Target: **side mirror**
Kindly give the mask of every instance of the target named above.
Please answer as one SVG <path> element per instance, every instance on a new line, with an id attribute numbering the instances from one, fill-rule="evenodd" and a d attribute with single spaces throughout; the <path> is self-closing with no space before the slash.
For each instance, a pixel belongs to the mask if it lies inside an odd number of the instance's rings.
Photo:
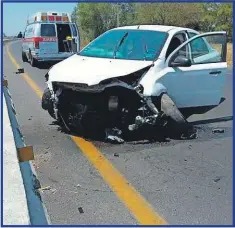
<path id="1" fill-rule="evenodd" d="M 170 59 L 169 66 L 172 67 L 190 67 L 192 64 L 191 60 L 187 58 L 184 56 L 177 56 L 177 57 L 172 59 L 171 61 Z"/>

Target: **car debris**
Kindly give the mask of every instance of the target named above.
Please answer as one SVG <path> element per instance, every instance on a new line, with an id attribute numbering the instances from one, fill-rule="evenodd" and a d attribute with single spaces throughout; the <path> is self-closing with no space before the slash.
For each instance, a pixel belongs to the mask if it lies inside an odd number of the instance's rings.
<path id="1" fill-rule="evenodd" d="M 16 70 L 19 70 L 15 73 L 18 74 L 24 73 L 24 68 L 19 68 Z"/>
<path id="2" fill-rule="evenodd" d="M 122 131 L 115 127 L 111 129 L 107 128 L 105 130 L 106 135 L 105 140 L 108 142 L 120 144 L 124 142 L 125 141 L 121 138 L 122 132 Z"/>
<path id="3" fill-rule="evenodd" d="M 48 111 L 50 115 L 69 131 L 74 132 L 85 137 L 101 136 L 105 141 L 118 144 L 124 143 L 128 136 L 137 132 L 144 133 L 149 132 L 149 141 L 155 139 L 157 135 L 166 134 L 177 136 L 181 139 L 197 139 L 197 133 L 191 124 L 185 118 L 195 113 L 203 113 L 220 104 L 222 87 L 221 83 L 227 69 L 226 56 L 218 52 L 210 46 L 211 38 L 216 37 L 212 42 L 222 42 L 223 53 L 226 48 L 226 32 L 213 32 L 202 34 L 192 29 L 167 26 L 140 26 L 125 27 L 109 30 L 86 46 L 82 51 L 51 67 L 45 76 L 47 85 L 42 97 L 42 108 Z M 194 39 L 204 43 L 205 55 L 197 55 L 186 48 L 189 44 L 194 45 Z M 202 63 L 207 62 L 205 71 L 193 65 Z M 213 74 L 220 74 L 215 78 L 208 75 L 208 70 Z M 109 39 L 110 49 L 103 45 Z M 192 60 L 187 56 L 196 55 Z M 191 38 L 187 38 L 186 33 L 191 34 Z M 197 85 L 192 85 L 191 77 Z M 217 84 L 211 81 L 219 79 Z"/>
<path id="4" fill-rule="evenodd" d="M 224 129 L 218 129 L 220 128 L 216 129 L 213 129 L 212 132 L 215 133 L 224 133 Z"/>
<path id="5" fill-rule="evenodd" d="M 78 210 L 80 214 L 84 213 L 84 211 L 82 207 L 78 207 Z"/>
<path id="6" fill-rule="evenodd" d="M 42 187 L 38 190 L 42 191 L 51 190 L 51 186 L 44 186 L 46 187 Z"/>
<path id="7" fill-rule="evenodd" d="M 221 179 L 221 177 L 218 177 L 213 180 L 214 183 L 218 183 Z"/>

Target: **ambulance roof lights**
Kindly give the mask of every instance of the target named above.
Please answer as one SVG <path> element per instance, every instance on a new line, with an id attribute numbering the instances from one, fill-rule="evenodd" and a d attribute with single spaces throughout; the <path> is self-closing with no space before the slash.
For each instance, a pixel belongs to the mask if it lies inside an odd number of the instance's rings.
<path id="1" fill-rule="evenodd" d="M 60 16 L 56 16 L 56 21 L 62 21 L 62 17 Z"/>
<path id="2" fill-rule="evenodd" d="M 41 16 L 41 20 L 43 21 L 47 21 L 47 16 Z"/>
<path id="3" fill-rule="evenodd" d="M 63 16 L 62 19 L 62 21 L 69 21 L 68 16 Z"/>
<path id="4" fill-rule="evenodd" d="M 71 20 L 69 15 L 67 14 L 69 13 L 65 13 L 49 12 L 39 12 L 35 14 L 30 21 L 27 21 L 27 24 L 37 22 L 41 22 L 39 21 L 46 22 L 50 22 L 54 21 L 59 22 L 70 22 Z"/>

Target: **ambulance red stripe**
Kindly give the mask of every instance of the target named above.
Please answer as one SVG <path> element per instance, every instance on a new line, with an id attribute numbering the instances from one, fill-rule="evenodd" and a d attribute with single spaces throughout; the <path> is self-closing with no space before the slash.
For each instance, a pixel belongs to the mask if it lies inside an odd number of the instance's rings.
<path id="1" fill-rule="evenodd" d="M 24 37 L 23 42 L 56 42 L 57 40 L 57 38 L 55 37 L 35 37 L 31 38 L 25 38 Z"/>

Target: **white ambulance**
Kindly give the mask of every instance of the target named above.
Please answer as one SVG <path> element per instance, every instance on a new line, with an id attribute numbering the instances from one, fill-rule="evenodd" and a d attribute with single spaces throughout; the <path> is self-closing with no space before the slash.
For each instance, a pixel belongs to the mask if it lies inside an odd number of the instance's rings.
<path id="1" fill-rule="evenodd" d="M 72 23 L 69 13 L 49 12 L 37 12 L 31 19 L 27 21 L 27 25 L 23 36 L 22 43 L 22 58 L 23 62 L 30 62 L 31 66 L 36 66 L 39 62 L 43 62 L 60 61 L 65 59 L 69 57 L 75 53 L 79 52 L 80 48 L 80 38 L 78 28 L 76 23 Z"/>

